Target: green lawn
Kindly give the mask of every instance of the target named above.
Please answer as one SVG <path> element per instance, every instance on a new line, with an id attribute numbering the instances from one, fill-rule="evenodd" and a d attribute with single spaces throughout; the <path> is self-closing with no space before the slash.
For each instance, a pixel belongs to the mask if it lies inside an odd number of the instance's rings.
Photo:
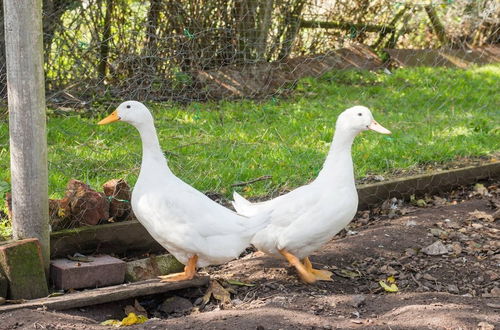
<path id="1" fill-rule="evenodd" d="M 244 193 L 248 196 L 262 196 L 281 189 L 289 189 L 302 185 L 315 177 L 321 167 L 330 144 L 337 115 L 346 108 L 358 104 L 368 106 L 381 124 L 393 132 L 392 137 L 364 131 L 356 140 L 353 150 L 357 178 L 370 174 L 384 174 L 399 169 L 414 167 L 429 163 L 450 161 L 458 157 L 490 155 L 500 150 L 500 92 L 500 65 L 490 65 L 466 70 L 438 68 L 413 68 L 396 70 L 392 75 L 362 71 L 332 72 L 320 78 L 302 80 L 291 98 L 260 101 L 235 101 L 196 103 L 185 106 L 171 103 L 149 104 L 154 112 L 160 140 L 175 174 L 201 191 L 215 191 L 229 196 L 232 191 L 231 184 L 270 174 L 273 179 L 246 186 Z M 133 127 L 123 123 L 100 126 L 94 124 L 106 114 L 102 113 L 98 118 L 89 118 L 52 116 L 48 119 L 49 175 L 51 196 L 61 196 L 68 180 L 73 177 L 87 182 L 97 190 L 108 179 L 123 177 L 133 185 L 139 170 L 141 146 L 138 134 Z M 9 181 L 8 132 L 7 123 L 0 123 L 0 182 Z"/>

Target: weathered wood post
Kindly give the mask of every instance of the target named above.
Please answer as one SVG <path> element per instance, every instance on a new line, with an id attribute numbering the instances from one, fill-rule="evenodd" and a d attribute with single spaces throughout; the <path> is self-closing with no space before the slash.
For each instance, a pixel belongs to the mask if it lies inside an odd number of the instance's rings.
<path id="1" fill-rule="evenodd" d="M 36 238 L 40 241 L 47 271 L 50 257 L 49 240 L 48 188 L 45 93 L 44 88 L 42 26 L 42 0 L 3 0 L 4 13 L 9 116 L 10 148 L 13 224 L 13 235 L 15 239 Z"/>

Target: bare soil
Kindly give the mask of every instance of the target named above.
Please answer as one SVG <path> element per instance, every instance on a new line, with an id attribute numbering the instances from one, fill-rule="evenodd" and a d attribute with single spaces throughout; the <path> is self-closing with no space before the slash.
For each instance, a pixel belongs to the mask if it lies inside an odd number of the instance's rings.
<path id="1" fill-rule="evenodd" d="M 441 196 L 430 196 L 412 204 L 396 200 L 388 201 L 379 208 L 360 212 L 351 225 L 311 258 L 314 267 L 328 269 L 334 272 L 333 281 L 307 285 L 298 281 L 295 271 L 284 261 L 253 252 L 222 266 L 207 269 L 211 276 L 232 292 L 230 303 L 223 304 L 213 298 L 205 305 L 201 298 L 208 288 L 185 289 L 163 296 L 139 297 L 138 301 L 148 312 L 150 321 L 130 328 L 139 329 L 349 329 L 493 329 L 500 326 L 500 228 L 499 224 L 500 190 L 497 184 L 491 182 L 473 189 L 463 189 Z M 37 310 L 21 310 L 0 314 L 0 329 L 104 329 L 99 323 L 109 318 L 124 318 L 124 307 L 134 301 L 122 302 L 60 312 Z M 191 308 L 167 314 L 159 310 L 160 303 L 172 295 L 185 298 L 191 303 Z M 389 282 L 392 275 L 399 290 L 392 293 L 384 290 L 378 281 Z M 435 256 L 425 247 L 439 241 Z M 229 285 L 227 279 L 254 285 L 255 286 Z"/>

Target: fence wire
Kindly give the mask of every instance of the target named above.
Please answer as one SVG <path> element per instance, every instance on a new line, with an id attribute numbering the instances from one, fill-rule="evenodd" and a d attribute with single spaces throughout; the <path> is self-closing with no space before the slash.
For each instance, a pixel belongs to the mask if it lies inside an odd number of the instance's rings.
<path id="1" fill-rule="evenodd" d="M 95 121 L 123 100 L 133 99 L 147 102 L 158 118 L 160 139 L 174 171 L 196 187 L 216 198 L 229 195 L 234 185 L 251 195 L 265 194 L 273 196 L 305 183 L 314 177 L 321 165 L 330 142 L 335 118 L 341 110 L 355 102 L 371 102 L 375 108 L 402 107 L 396 96 L 411 92 L 411 76 L 401 76 L 406 85 L 397 85 L 393 101 L 366 101 L 378 98 L 376 90 L 364 86 L 388 87 L 385 76 L 393 74 L 395 68 L 408 65 L 465 67 L 499 61 L 498 49 L 494 45 L 500 43 L 500 3 L 494 0 L 365 1 L 289 0 L 142 1 L 122 0 L 43 0 L 44 49 L 48 126 L 50 193 L 54 199 L 63 198 L 67 192 L 66 183 L 73 178 L 88 183 L 94 189 L 102 191 L 101 185 L 108 179 L 123 178 L 133 186 L 140 164 L 141 145 L 132 127 L 96 128 Z M 8 140 L 3 15 L 0 5 L 0 154 L 2 162 L 0 197 L 8 190 Z M 436 94 L 429 94 L 422 111 L 448 109 L 461 100 L 455 86 L 442 86 L 439 76 L 430 77 L 419 71 L 412 74 L 427 83 Z M 321 89 L 329 84 L 357 86 L 359 94 L 332 106 L 321 90 L 315 90 L 313 79 L 319 79 Z M 372 182 L 375 173 L 404 171 L 387 156 L 379 156 L 377 169 L 363 168 L 357 172 L 360 182 Z M 468 106 L 496 115 L 495 104 L 499 99 L 470 100 Z M 499 134 L 488 123 L 450 134 L 462 138 L 477 129 Z M 498 78 L 478 70 L 473 84 L 480 86 L 484 80 L 495 84 Z M 355 161 L 362 162 L 370 148 L 363 144 L 354 151 Z M 406 171 L 416 174 L 423 166 L 410 159 L 405 165 Z M 263 168 L 272 163 L 275 168 L 291 166 L 289 176 L 283 178 L 283 172 Z M 259 188 L 236 184 L 260 177 L 271 177 L 255 183 Z M 479 145 L 472 152 L 478 155 L 491 155 L 490 149 Z M 287 108 L 292 102 L 295 106 L 288 121 L 273 120 L 287 115 Z M 432 156 L 422 155 L 421 163 L 433 166 Z M 376 73 L 345 73 L 346 69 L 371 70 Z M 295 128 L 295 132 L 283 133 L 280 129 L 285 124 Z M 447 156 L 450 161 L 465 154 L 459 150 Z M 269 121 L 269 125 L 255 130 L 251 126 Z M 297 164 L 286 161 L 293 158 L 304 159 L 303 163 Z M 409 129 L 416 122 L 408 122 L 405 127 Z M 431 120 L 423 125 L 433 126 Z M 313 117 L 312 124 L 304 124 Z M 233 171 L 219 171 L 222 167 Z M 437 71 L 445 76 L 448 71 Z"/>

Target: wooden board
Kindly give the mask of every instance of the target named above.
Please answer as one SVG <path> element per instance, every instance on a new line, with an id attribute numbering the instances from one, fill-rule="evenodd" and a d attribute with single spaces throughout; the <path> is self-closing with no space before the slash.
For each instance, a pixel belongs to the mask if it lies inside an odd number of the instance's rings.
<path id="1" fill-rule="evenodd" d="M 363 209 L 373 205 L 376 205 L 392 197 L 408 199 L 412 195 L 435 194 L 441 192 L 448 191 L 459 186 L 473 184 L 480 180 L 495 178 L 500 178 L 500 163 L 499 161 L 479 166 L 474 166 L 444 171 L 428 174 L 419 175 L 372 184 L 368 184 L 358 187 L 359 201 L 359 208 Z"/>
<path id="2" fill-rule="evenodd" d="M 118 254 L 150 252 L 154 253 L 165 252 L 165 249 L 151 237 L 144 227 L 136 220 L 130 221 L 71 229 L 55 232 L 51 234 L 51 255 L 52 259 L 72 255 L 76 252 L 85 254 L 102 253 L 106 254 L 113 253 Z"/>
<path id="3" fill-rule="evenodd" d="M 115 254 L 134 252 L 161 252 L 165 251 L 149 234 L 138 221 L 128 221 L 119 223 L 94 226 L 74 229 L 51 233 L 51 249 L 52 257 L 64 257 L 75 252 L 86 253 L 117 253 Z M 408 199 L 412 194 L 419 195 L 436 193 L 450 190 L 461 185 L 469 185 L 481 180 L 492 178 L 500 178 L 500 162 L 496 161 L 488 164 L 443 171 L 391 180 L 378 183 L 362 185 L 358 186 L 359 202 L 359 209 L 364 209 L 378 204 L 392 197 Z"/>
<path id="4" fill-rule="evenodd" d="M 165 293 L 165 292 L 182 289 L 190 287 L 197 287 L 209 284 L 209 276 L 200 276 L 188 281 L 175 282 L 169 283 L 161 283 L 158 279 L 154 279 L 145 281 L 107 287 L 66 294 L 58 297 L 34 299 L 20 304 L 7 304 L 0 307 L 0 313 L 20 309 L 27 308 L 31 309 L 38 308 L 46 308 L 50 310 L 63 310 L 118 301 L 136 297 Z"/>

